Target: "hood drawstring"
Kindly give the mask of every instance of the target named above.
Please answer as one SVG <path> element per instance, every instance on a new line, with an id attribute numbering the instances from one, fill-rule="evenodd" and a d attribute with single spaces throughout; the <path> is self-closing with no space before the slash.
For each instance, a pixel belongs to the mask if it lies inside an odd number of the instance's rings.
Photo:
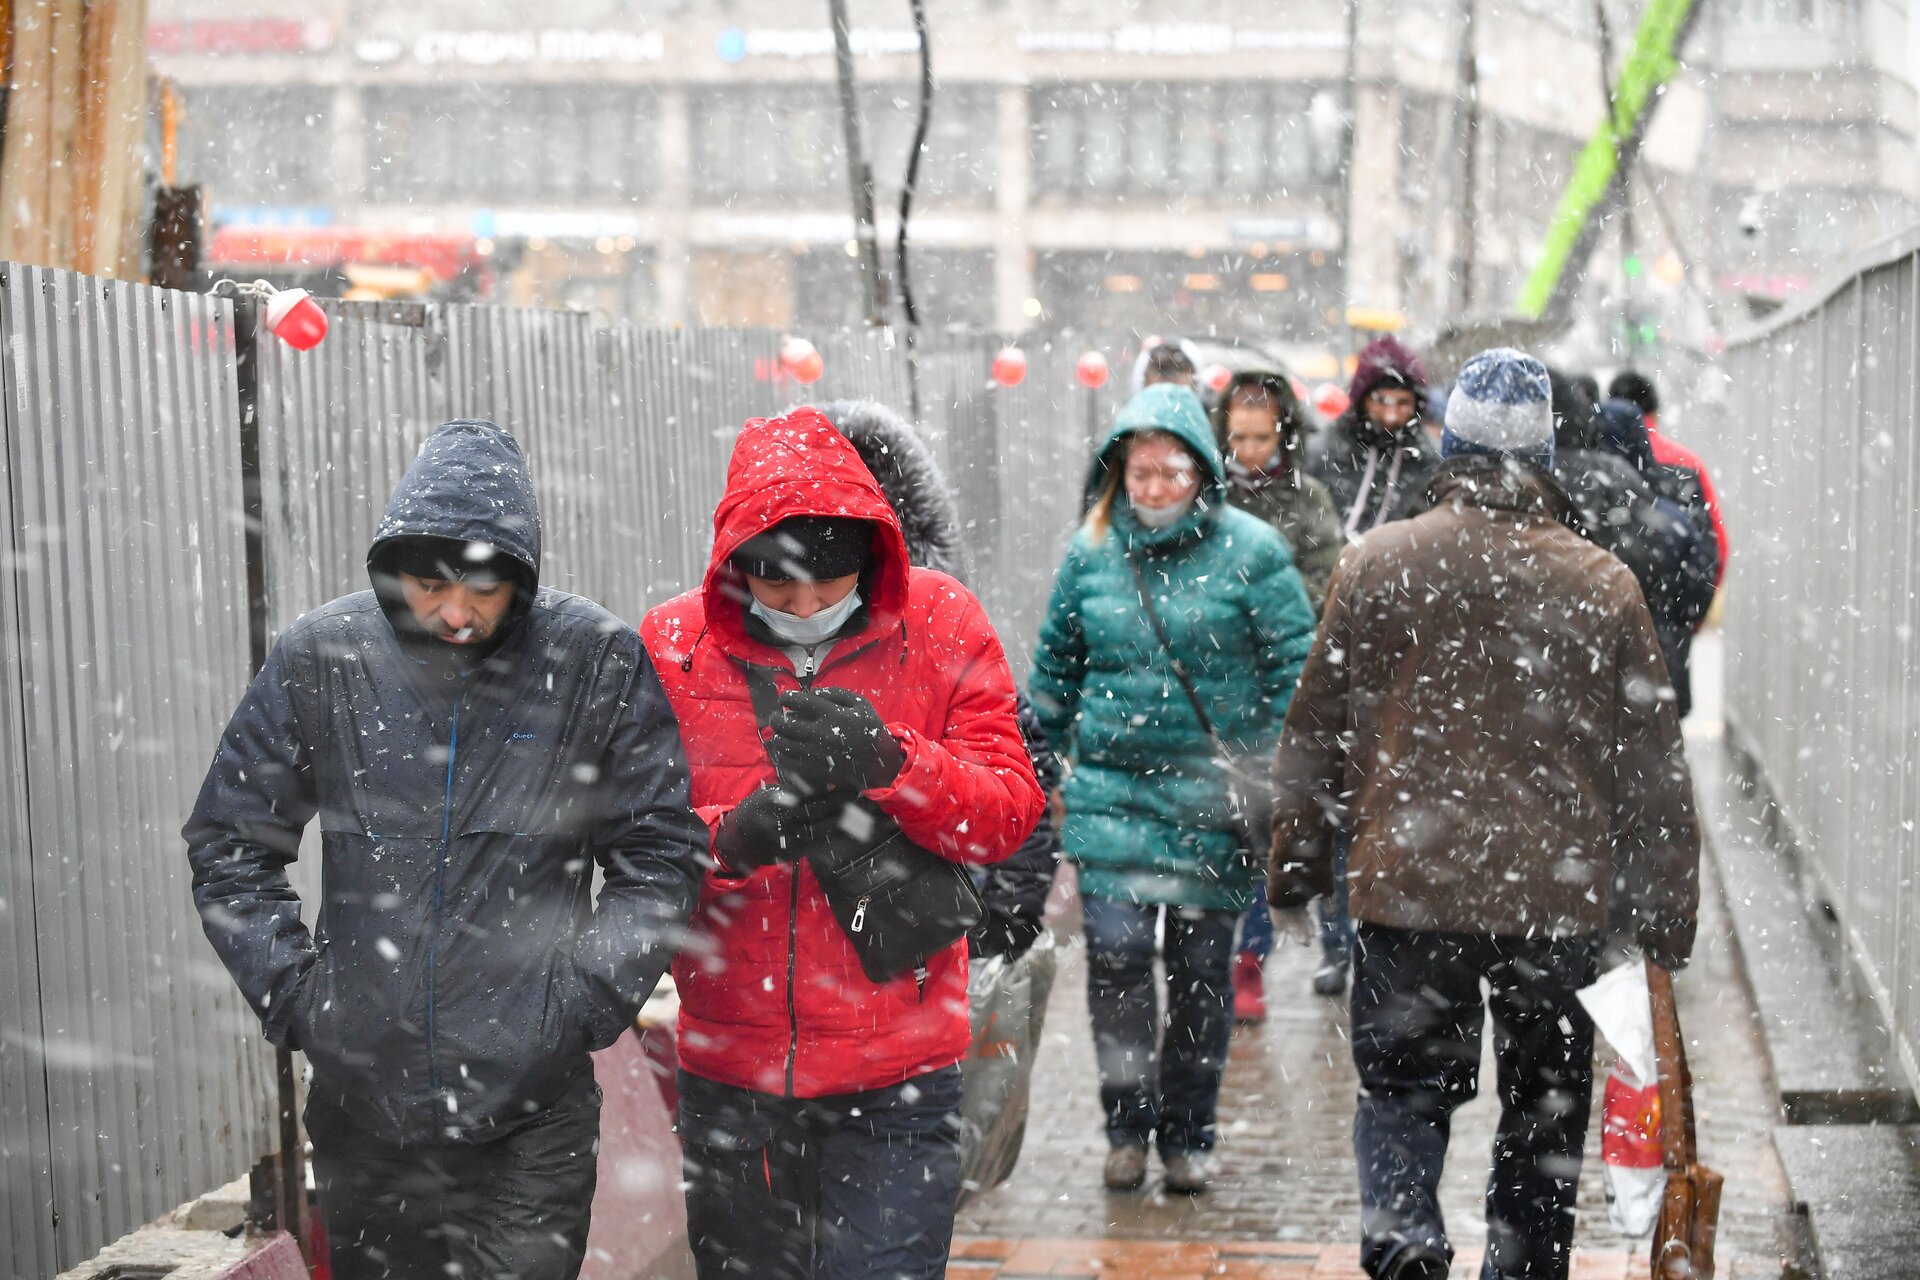
<path id="1" fill-rule="evenodd" d="M 1345 532 L 1350 539 L 1355 537 L 1368 500 L 1371 495 L 1379 457 L 1379 447 L 1370 445 L 1367 464 L 1358 493 L 1345 522 Z M 1378 507 L 1368 530 L 1377 528 L 1383 521 L 1396 492 L 1405 453 L 1405 449 L 1395 448 Z"/>
<path id="2" fill-rule="evenodd" d="M 707 625 L 703 623 L 694 643 L 683 657 L 680 663 L 680 667 L 683 673 L 691 673 L 693 665 L 694 655 L 707 633 Z"/>

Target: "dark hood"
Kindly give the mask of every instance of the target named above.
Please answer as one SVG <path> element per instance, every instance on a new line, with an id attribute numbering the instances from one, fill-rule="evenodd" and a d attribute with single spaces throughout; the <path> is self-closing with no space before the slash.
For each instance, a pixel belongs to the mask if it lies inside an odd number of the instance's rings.
<path id="1" fill-rule="evenodd" d="M 540 561 L 540 521 L 537 501 L 526 456 L 514 436 L 491 422 L 457 419 L 440 426 L 430 435 L 396 486 L 370 547 L 366 565 L 375 591 L 391 618 L 398 598 L 386 559 L 397 540 L 423 536 L 486 543 L 510 558 L 517 589 L 510 621 L 515 621 L 529 609 L 538 586 Z"/>
<path id="2" fill-rule="evenodd" d="M 819 410 L 850 442 L 875 479 L 897 516 L 912 565 L 940 571 L 964 582 L 967 577 L 967 557 L 962 537 L 957 499 L 930 447 L 907 420 L 876 400 L 849 400 L 824 404 Z"/>
<path id="3" fill-rule="evenodd" d="M 1628 461 L 1643 475 L 1651 473 L 1656 463 L 1644 416 L 1637 405 L 1627 399 L 1613 398 L 1603 403 L 1597 411 L 1597 424 L 1600 446 Z"/>
<path id="4" fill-rule="evenodd" d="M 1223 458 L 1227 455 L 1228 407 L 1233 392 L 1238 388 L 1256 386 L 1266 389 L 1280 407 L 1279 423 L 1282 451 L 1291 473 L 1299 460 L 1300 450 L 1308 429 L 1306 414 L 1294 393 L 1290 380 L 1278 367 L 1255 364 L 1235 372 L 1215 403 L 1209 414 L 1217 446 Z"/>
<path id="5" fill-rule="evenodd" d="M 1596 407 L 1573 378 L 1560 370 L 1548 367 L 1551 395 L 1551 411 L 1553 416 L 1556 453 L 1593 450 L 1600 446 L 1600 434 Z"/>

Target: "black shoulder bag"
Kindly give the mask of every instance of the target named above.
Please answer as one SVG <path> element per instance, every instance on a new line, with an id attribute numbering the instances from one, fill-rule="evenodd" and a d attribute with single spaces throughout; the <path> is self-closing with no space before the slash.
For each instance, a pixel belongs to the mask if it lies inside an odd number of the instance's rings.
<path id="1" fill-rule="evenodd" d="M 1275 798 L 1270 767 L 1249 766 L 1233 754 L 1213 726 L 1184 663 L 1174 649 L 1153 604 L 1146 578 L 1135 556 L 1129 553 L 1124 556 L 1134 577 L 1144 614 L 1201 726 L 1213 746 L 1217 763 L 1227 787 L 1229 807 L 1243 855 L 1253 868 L 1265 867 L 1272 846 L 1271 824 Z"/>
<path id="2" fill-rule="evenodd" d="M 911 841 L 893 818 L 863 796 L 854 798 L 837 821 L 817 833 L 805 855 L 835 917 L 852 946 L 867 977 L 877 985 L 925 967 L 927 962 L 975 927 L 985 915 L 981 898 L 965 868 Z M 777 689 L 766 670 L 747 666 L 746 677 L 762 739 L 770 729 L 778 700 Z"/>

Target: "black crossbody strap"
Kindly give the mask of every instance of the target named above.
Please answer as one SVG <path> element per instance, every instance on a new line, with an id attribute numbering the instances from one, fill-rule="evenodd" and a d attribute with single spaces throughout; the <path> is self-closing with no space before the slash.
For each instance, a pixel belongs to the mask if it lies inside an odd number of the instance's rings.
<path id="1" fill-rule="evenodd" d="M 1133 574 L 1144 613 L 1158 642 L 1169 658 L 1174 674 L 1189 701 L 1204 731 L 1212 741 L 1215 749 L 1224 755 L 1226 750 L 1205 709 L 1184 663 L 1174 650 L 1153 603 L 1144 573 L 1136 558 L 1129 552 L 1124 556 Z"/>

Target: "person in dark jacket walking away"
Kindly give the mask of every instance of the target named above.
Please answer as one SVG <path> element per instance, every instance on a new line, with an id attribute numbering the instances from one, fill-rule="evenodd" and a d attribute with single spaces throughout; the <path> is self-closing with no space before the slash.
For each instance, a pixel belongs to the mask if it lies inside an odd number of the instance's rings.
<path id="1" fill-rule="evenodd" d="M 1072 764 L 1065 786 L 1063 851 L 1078 867 L 1089 970 L 1088 991 L 1109 1153 L 1102 1176 L 1110 1190 L 1135 1190 L 1145 1181 L 1150 1144 L 1158 1142 L 1169 1192 L 1200 1193 L 1209 1185 L 1219 1086 L 1231 1037 L 1230 1004 L 1234 929 L 1256 890 L 1258 868 L 1243 844 L 1220 757 L 1223 750 L 1257 773 L 1270 757 L 1313 627 L 1312 611 L 1286 545 L 1270 526 L 1226 504 L 1224 469 L 1199 400 L 1185 388 L 1149 386 L 1125 405 L 1090 471 L 1086 490 L 1096 497 L 1057 574 L 1028 685 L 1048 737 Z M 1154 965 L 1156 929 L 1165 910 L 1166 1014 L 1160 1017 Z"/>
<path id="2" fill-rule="evenodd" d="M 678 727 L 637 636 L 590 600 L 539 588 L 540 520 L 525 457 L 511 435 L 488 422 L 456 421 L 437 429 L 400 481 L 367 557 L 373 590 L 343 597 L 301 618 L 279 639 L 225 732 L 184 835 L 206 933 L 275 1044 L 305 1052 L 313 1070 L 306 1117 L 336 1277 L 570 1278 L 582 1263 L 595 1175 L 599 1098 L 589 1055 L 628 1029 L 682 936 L 706 853 L 706 831 L 693 812 Z M 312 937 L 286 871 L 316 813 L 321 825 L 321 899 Z M 605 872 L 597 905 L 589 897 L 594 862 Z"/>
<path id="3" fill-rule="evenodd" d="M 1304 471 L 1305 412 L 1279 368 L 1256 362 L 1235 373 L 1212 413 L 1213 426 L 1226 466 L 1228 500 L 1232 505 L 1266 522 L 1287 542 L 1317 618 L 1331 570 L 1347 540 L 1326 486 Z M 1242 918 L 1234 969 L 1234 1017 L 1237 1022 L 1259 1022 L 1265 1019 L 1264 964 L 1274 944 L 1273 924 L 1262 893 Z M 1346 956 L 1345 930 L 1333 927 L 1329 961 Z"/>
<path id="4" fill-rule="evenodd" d="M 816 408 L 801 407 L 778 419 L 749 421 L 736 440 L 703 585 L 648 612 L 641 631 L 688 735 L 696 809 L 713 827 L 713 856 L 688 945 L 673 967 L 680 998 L 680 1111 L 690 1239 L 700 1277 L 932 1280 L 945 1272 L 960 1182 L 961 1061 L 970 1046 L 966 940 L 959 936 L 916 968 L 876 981 L 854 944 L 888 907 L 877 899 L 841 919 L 821 884 L 829 839 L 871 840 L 889 827 L 928 856 L 972 867 L 1005 859 L 1030 835 L 1045 806 L 1017 726 L 1012 674 L 979 602 L 952 576 L 911 566 L 899 519 L 856 450 Z"/>
<path id="5" fill-rule="evenodd" d="M 1310 450 L 1308 470 L 1329 488 L 1346 537 L 1355 539 L 1406 514 L 1409 504 L 1423 493 L 1439 462 L 1436 445 L 1423 424 L 1429 389 L 1425 368 L 1416 354 L 1391 336 L 1382 336 L 1362 350 L 1350 388 L 1350 405 Z M 1346 988 L 1354 932 L 1348 910 L 1348 882 L 1343 868 L 1336 872 L 1336 888 L 1316 905 L 1322 960 L 1312 979 L 1313 991 L 1324 996 L 1339 996 Z"/>
<path id="6" fill-rule="evenodd" d="M 1617 374 L 1608 385 L 1609 399 L 1623 399 L 1636 405 L 1640 410 L 1655 460 L 1663 466 L 1679 468 L 1691 473 L 1696 480 L 1710 516 L 1718 560 L 1715 581 L 1716 589 L 1723 583 L 1730 549 L 1718 495 L 1702 459 L 1690 449 L 1666 437 L 1660 430 L 1660 400 L 1654 383 L 1645 375 L 1630 369 Z"/>
<path id="7" fill-rule="evenodd" d="M 1576 1184 L 1590 1108 L 1593 1026 L 1573 994 L 1593 980 L 1612 899 L 1621 894 L 1645 954 L 1671 970 L 1689 957 L 1695 926 L 1699 840 L 1690 783 L 1651 618 L 1627 567 L 1568 528 L 1572 505 L 1550 475 L 1553 441 L 1546 370 L 1523 353 L 1497 348 L 1468 360 L 1448 404 L 1444 465 L 1428 488 L 1429 509 L 1372 536 L 1342 556 L 1276 759 L 1277 800 L 1269 895 L 1278 908 L 1331 888 L 1334 834 L 1347 833 L 1356 939 L 1350 1038 L 1360 1086 L 1353 1131 L 1362 1202 L 1362 1266 L 1380 1280 L 1445 1280 L 1452 1256 L 1437 1200 L 1452 1111 L 1476 1093 L 1487 982 L 1502 1106 L 1487 1195 L 1488 1239 L 1482 1279 L 1563 1280 L 1568 1275 Z"/>
<path id="8" fill-rule="evenodd" d="M 1346 535 L 1352 539 L 1405 514 L 1409 503 L 1420 496 L 1438 464 L 1438 455 L 1420 424 L 1429 382 L 1419 357 L 1392 336 L 1382 336 L 1362 350 L 1349 388 L 1350 406 L 1310 448 L 1308 470 L 1329 489 Z"/>

